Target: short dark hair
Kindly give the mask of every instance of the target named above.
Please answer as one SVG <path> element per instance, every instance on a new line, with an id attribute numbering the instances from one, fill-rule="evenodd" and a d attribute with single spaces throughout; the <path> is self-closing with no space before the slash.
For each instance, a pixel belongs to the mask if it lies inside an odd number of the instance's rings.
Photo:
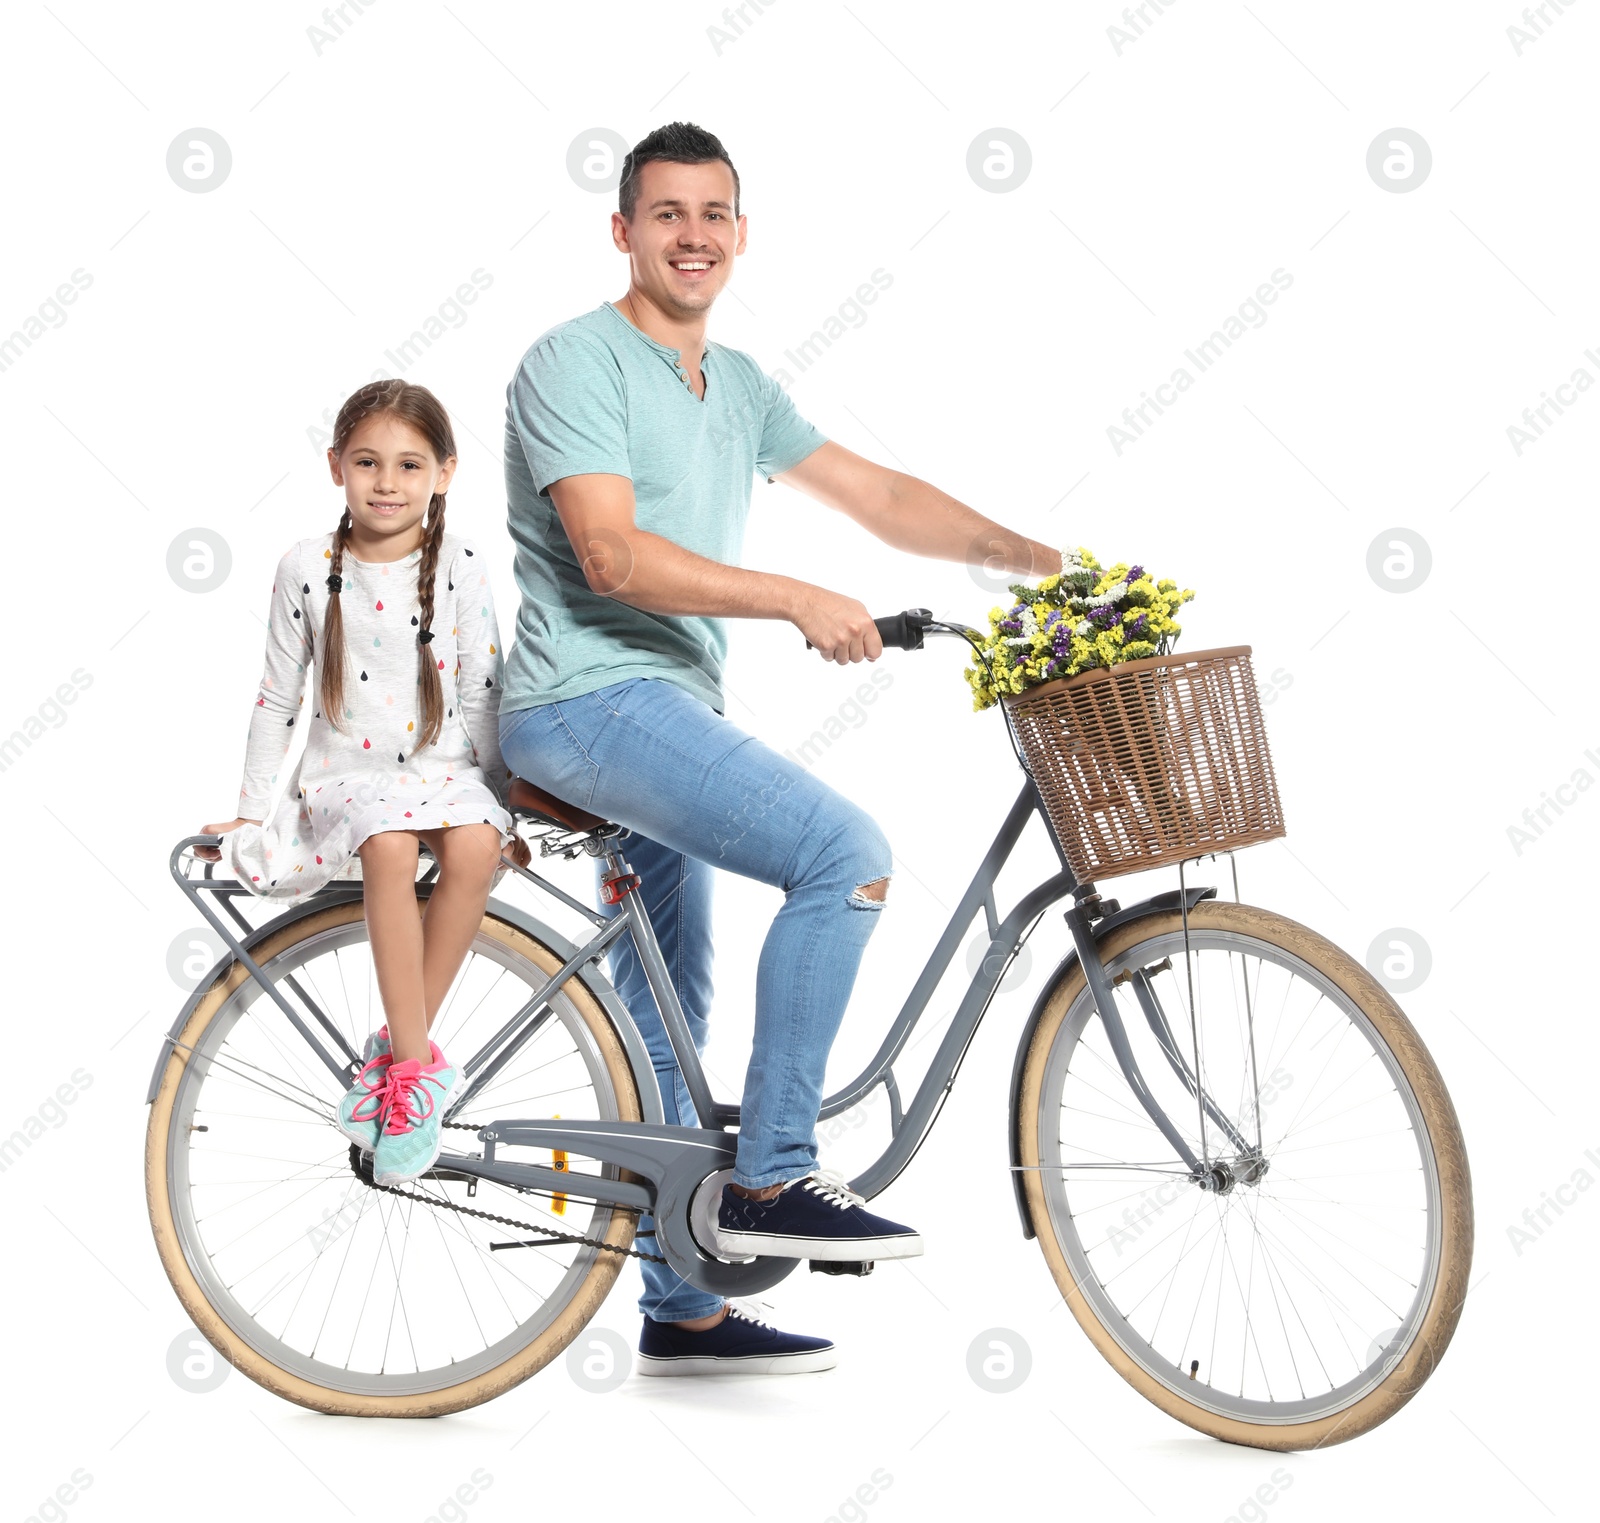
<path id="1" fill-rule="evenodd" d="M 738 174 L 720 140 L 713 134 L 693 123 L 675 121 L 654 130 L 636 144 L 626 157 L 619 186 L 619 212 L 630 223 L 637 203 L 639 171 L 644 164 L 655 161 L 695 164 L 719 160 L 728 165 L 734 181 L 734 217 L 739 215 L 740 184 Z"/>

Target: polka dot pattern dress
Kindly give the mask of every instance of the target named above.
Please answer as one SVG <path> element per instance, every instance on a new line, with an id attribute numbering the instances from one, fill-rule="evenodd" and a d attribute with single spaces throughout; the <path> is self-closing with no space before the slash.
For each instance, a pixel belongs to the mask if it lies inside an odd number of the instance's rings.
<path id="1" fill-rule="evenodd" d="M 302 540 L 282 556 L 272 591 L 264 672 L 249 730 L 238 814 L 264 823 L 241 826 L 223 837 L 224 860 L 238 879 L 263 898 L 291 901 L 310 895 L 335 878 L 360 878 L 359 846 L 382 831 L 422 830 L 488 823 L 499 829 L 501 847 L 511 842 L 513 819 L 505 805 L 510 779 L 498 746 L 498 717 L 504 662 L 485 562 L 470 542 L 446 531 L 439 553 L 431 641 L 420 645 L 419 549 L 395 563 L 366 563 L 344 552 L 340 598 L 345 650 L 344 711 L 338 728 L 321 711 L 322 662 L 334 534 Z M 442 731 L 433 745 L 421 746 L 420 659 L 436 661 L 445 711 Z M 275 811 L 269 802 L 295 733 L 300 724 L 309 725 L 305 749 Z"/>

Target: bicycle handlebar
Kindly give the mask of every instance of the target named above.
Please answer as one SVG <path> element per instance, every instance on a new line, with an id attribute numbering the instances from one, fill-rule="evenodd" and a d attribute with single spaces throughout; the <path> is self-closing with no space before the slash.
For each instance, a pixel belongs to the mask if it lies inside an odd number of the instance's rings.
<path id="1" fill-rule="evenodd" d="M 926 608 L 906 609 L 898 614 L 877 618 L 873 621 L 884 647 L 910 650 L 922 648 L 924 633 L 930 623 L 934 622 L 932 613 Z M 809 640 L 805 642 L 807 649 L 814 648 Z"/>

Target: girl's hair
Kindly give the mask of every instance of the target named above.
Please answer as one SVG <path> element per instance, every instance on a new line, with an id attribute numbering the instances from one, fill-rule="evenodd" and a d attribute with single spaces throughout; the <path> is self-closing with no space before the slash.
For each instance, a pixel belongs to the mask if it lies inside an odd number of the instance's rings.
<path id="1" fill-rule="evenodd" d="M 441 463 L 457 454 L 447 411 L 426 387 L 396 379 L 385 379 L 362 386 L 345 401 L 335 422 L 331 447 L 340 456 L 356 428 L 369 418 L 387 413 L 416 429 L 426 439 L 436 460 Z M 330 591 L 326 620 L 326 640 L 320 696 L 322 712 L 335 727 L 342 729 L 344 682 L 344 646 L 340 592 Z M 436 571 L 443 538 L 446 506 L 445 494 L 433 493 L 426 515 L 418 571 L 419 633 L 432 628 Z M 423 747 L 435 742 L 443 727 L 443 701 L 438 660 L 429 643 L 418 642 L 421 724 L 416 744 Z M 344 552 L 350 536 L 352 519 L 347 505 L 334 535 L 329 574 L 340 577 Z"/>

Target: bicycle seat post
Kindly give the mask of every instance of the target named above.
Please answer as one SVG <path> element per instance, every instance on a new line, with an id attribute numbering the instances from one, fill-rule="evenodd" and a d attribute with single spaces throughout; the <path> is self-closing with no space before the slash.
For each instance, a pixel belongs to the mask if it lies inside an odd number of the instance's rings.
<path id="1" fill-rule="evenodd" d="M 601 894 L 605 903 L 614 905 L 620 902 L 624 896 L 638 888 L 641 882 L 640 876 L 632 870 L 620 848 L 607 841 L 602 846 L 608 870 L 601 877 Z"/>
<path id="2" fill-rule="evenodd" d="M 642 884 L 641 876 L 632 869 L 614 837 L 600 838 L 595 849 L 605 857 L 606 871 L 601 875 L 600 892 L 605 904 L 620 906 L 618 913 L 627 916 L 635 948 L 701 1127 L 713 1130 L 737 1123 L 738 1106 L 717 1103 L 712 1096 L 678 993 L 668 969 L 642 896 L 628 900 Z"/>

